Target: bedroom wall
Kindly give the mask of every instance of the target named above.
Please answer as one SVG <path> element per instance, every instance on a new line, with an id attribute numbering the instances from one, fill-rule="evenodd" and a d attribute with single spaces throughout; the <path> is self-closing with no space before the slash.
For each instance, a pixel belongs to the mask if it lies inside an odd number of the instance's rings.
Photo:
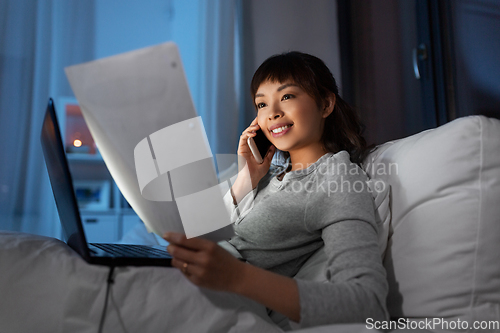
<path id="1" fill-rule="evenodd" d="M 178 44 L 187 78 L 193 97 L 198 95 L 197 73 L 199 64 L 201 23 L 200 17 L 202 8 L 201 4 L 202 0 L 158 0 L 136 1 L 110 0 L 96 0 L 95 5 L 95 59 L 106 57 L 133 50 L 173 40 Z"/>
<path id="2" fill-rule="evenodd" d="M 336 79 L 341 90 L 341 71 L 337 19 L 337 0 L 325 0 L 306 1 L 300 0 L 253 0 L 242 2 L 243 34 L 242 42 L 243 50 L 242 60 L 244 64 L 244 85 L 242 93 L 245 98 L 246 120 L 248 125 L 255 116 L 253 104 L 249 95 L 249 85 L 254 72 L 263 61 L 270 56 L 275 54 L 294 50 L 309 53 L 319 57 L 327 64 Z"/>
<path id="3" fill-rule="evenodd" d="M 378 144 L 412 135 L 428 128 L 426 116 L 422 111 L 422 94 L 420 81 L 415 78 L 412 59 L 413 50 L 417 45 L 417 21 L 416 0 L 343 0 L 350 6 L 351 14 L 351 23 L 352 63 L 352 82 L 353 98 L 351 102 L 359 111 L 366 126 L 365 137 L 369 143 Z"/>
<path id="4" fill-rule="evenodd" d="M 48 96 L 57 97 L 72 96 L 72 92 L 63 70 L 64 67 L 173 39 L 184 34 L 189 36 L 178 40 L 188 80 L 195 96 L 197 85 L 192 83 L 198 72 L 196 62 L 202 57 L 197 51 L 197 45 L 205 42 L 199 19 L 214 2 L 209 0 L 97 0 L 79 1 L 57 0 L 35 1 L 6 0 L 0 2 L 0 15 L 3 19 L 0 31 L 3 37 L 0 50 L 1 96 L 11 96 L 2 100 L 0 128 L 4 142 L 11 143 L 0 150 L 0 160 L 10 162 L 1 164 L 0 181 L 0 229 L 21 231 L 59 237 L 60 231 L 56 210 L 39 143 L 39 132 Z M 292 49 L 308 52 L 317 55 L 328 64 L 340 83 L 340 64 L 338 50 L 336 15 L 336 1 L 322 0 L 309 1 L 297 0 L 236 0 L 243 19 L 240 28 L 240 43 L 243 47 L 240 63 L 244 74 L 240 97 L 249 98 L 248 87 L 250 79 L 258 65 L 270 55 Z M 245 99 L 245 115 L 240 122 L 246 126 L 253 119 L 254 111 L 252 103 Z M 176 28 L 172 27 L 172 20 L 177 20 Z M 185 65 L 194 62 L 193 68 Z"/>
<path id="5" fill-rule="evenodd" d="M 365 136 L 368 142 L 378 144 L 410 135 L 420 130 L 416 125 L 421 123 L 420 114 L 420 89 L 419 82 L 412 77 L 411 51 L 416 43 L 415 0 L 351 0 L 350 4 L 352 12 L 353 81 L 354 98 L 352 102 L 359 111 L 366 126 Z"/>
<path id="6" fill-rule="evenodd" d="M 239 44 L 241 48 L 240 60 L 241 68 L 240 74 L 241 82 L 239 89 L 240 109 L 244 109 L 245 117 L 239 121 L 239 129 L 244 130 L 255 116 L 255 111 L 249 93 L 249 85 L 254 72 L 261 63 L 271 55 L 287 51 L 296 50 L 313 54 L 324 60 L 336 79 L 341 90 L 341 73 L 336 0 L 316 0 L 312 2 L 301 0 L 253 0 L 251 1 L 237 1 L 237 7 L 242 21 L 236 23 L 239 28 Z M 96 1 L 95 22 L 95 59 L 166 41 L 173 40 L 178 44 L 195 104 L 199 111 L 203 106 L 197 98 L 199 90 L 200 47 L 202 32 L 196 23 L 200 21 L 203 0 L 152 0 L 140 2 L 114 0 Z M 183 21 L 184 27 L 179 27 Z"/>
<path id="7" fill-rule="evenodd" d="M 245 42 L 250 43 L 253 60 L 250 64 L 254 70 L 268 57 L 274 54 L 292 50 L 310 53 L 323 59 L 339 82 L 341 81 L 340 61 L 337 19 L 337 4 L 335 0 L 317 0 L 313 2 L 300 0 L 252 0 L 254 1 L 243 1 L 245 26 Z"/>

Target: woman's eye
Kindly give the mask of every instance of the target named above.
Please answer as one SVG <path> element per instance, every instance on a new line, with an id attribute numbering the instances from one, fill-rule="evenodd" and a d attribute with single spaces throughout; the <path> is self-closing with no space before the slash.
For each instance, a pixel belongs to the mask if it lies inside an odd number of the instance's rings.
<path id="1" fill-rule="evenodd" d="M 293 95 L 289 94 L 285 94 L 282 98 L 282 100 L 287 100 L 293 98 Z"/>
<path id="2" fill-rule="evenodd" d="M 260 109 L 264 107 L 265 107 L 265 103 L 258 103 L 257 106 L 258 109 Z"/>

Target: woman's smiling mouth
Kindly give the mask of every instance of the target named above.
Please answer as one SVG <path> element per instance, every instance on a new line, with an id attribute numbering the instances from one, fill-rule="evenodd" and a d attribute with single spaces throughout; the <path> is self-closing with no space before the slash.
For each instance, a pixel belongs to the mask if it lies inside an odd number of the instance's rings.
<path id="1" fill-rule="evenodd" d="M 273 137 L 276 138 L 284 135 L 290 130 L 293 125 L 294 124 L 277 124 L 279 125 L 272 126 L 270 129 L 270 131 Z"/>

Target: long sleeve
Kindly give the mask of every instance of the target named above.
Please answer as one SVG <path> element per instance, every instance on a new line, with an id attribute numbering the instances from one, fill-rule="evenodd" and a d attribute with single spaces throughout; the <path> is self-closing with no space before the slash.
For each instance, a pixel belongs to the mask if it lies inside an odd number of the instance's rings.
<path id="1" fill-rule="evenodd" d="M 322 234 L 328 259 L 326 273 L 329 283 L 297 280 L 299 291 L 301 311 L 301 327 L 346 322 L 364 322 L 368 317 L 377 320 L 387 320 L 386 298 L 388 290 L 385 271 L 382 265 L 378 248 L 376 231 L 370 223 L 360 220 L 347 220 L 334 223 L 324 228 Z"/>
<path id="2" fill-rule="evenodd" d="M 368 317 L 377 320 L 388 319 L 386 300 L 388 289 L 385 270 L 382 263 L 378 242 L 378 232 L 375 220 L 373 198 L 366 183 L 368 179 L 356 165 L 351 164 L 344 172 L 330 173 L 324 172 L 322 181 L 332 190 L 326 192 L 314 191 L 309 194 L 304 222 L 310 232 L 321 232 L 327 258 L 326 273 L 327 283 L 297 280 L 299 291 L 301 310 L 301 327 L 316 325 L 349 322 L 365 322 Z"/>
<path id="3" fill-rule="evenodd" d="M 244 216 L 250 212 L 253 206 L 254 199 L 256 192 L 256 188 L 248 193 L 240 202 L 237 206 L 234 203 L 233 198 L 230 190 L 224 195 L 223 199 L 225 207 L 230 217 L 231 223 L 239 223 Z M 226 240 L 218 242 L 219 247 L 220 246 L 237 258 L 242 258 L 241 254 L 238 251 L 233 245 Z"/>
<path id="4" fill-rule="evenodd" d="M 244 196 L 242 200 L 236 205 L 234 204 L 232 195 L 230 190 L 224 195 L 223 200 L 227 211 L 230 217 L 231 223 L 238 223 L 242 219 L 250 212 L 253 207 L 254 199 L 257 191 L 257 187 Z"/>
<path id="5" fill-rule="evenodd" d="M 351 163 L 347 151 L 342 151 L 335 154 L 327 153 L 314 164 L 305 169 L 289 172 L 280 180 L 273 176 L 265 179 L 259 183 L 259 191 L 255 198 L 254 206 L 244 219 L 235 224 L 236 236 L 229 241 L 251 264 L 293 278 L 314 252 L 324 245 L 327 258 L 325 273 L 328 283 L 296 279 L 299 291 L 301 327 L 345 322 L 363 322 L 368 318 L 379 320 L 387 319 L 386 298 L 388 291 L 385 270 L 381 261 L 374 210 L 374 202 L 366 184 L 368 178 L 358 166 Z"/>

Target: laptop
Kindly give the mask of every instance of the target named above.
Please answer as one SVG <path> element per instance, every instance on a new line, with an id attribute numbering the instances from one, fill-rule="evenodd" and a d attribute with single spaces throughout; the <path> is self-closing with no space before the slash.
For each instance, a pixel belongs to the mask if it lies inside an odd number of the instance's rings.
<path id="1" fill-rule="evenodd" d="M 53 100 L 49 99 L 42 127 L 41 140 L 43 152 L 58 212 L 67 243 L 76 252 L 88 263 L 109 266 L 171 266 L 171 256 L 164 246 L 154 246 L 119 244 L 87 243 L 85 234 L 69 168 L 63 144 L 62 138 Z"/>

